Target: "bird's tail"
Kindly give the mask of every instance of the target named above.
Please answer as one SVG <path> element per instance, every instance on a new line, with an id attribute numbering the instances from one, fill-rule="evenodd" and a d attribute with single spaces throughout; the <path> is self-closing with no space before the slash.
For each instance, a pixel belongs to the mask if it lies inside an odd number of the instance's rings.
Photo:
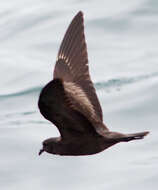
<path id="1" fill-rule="evenodd" d="M 120 139 L 120 140 L 126 142 L 133 140 L 137 140 L 142 139 L 147 135 L 150 133 L 147 131 L 143 132 L 141 132 L 132 134 L 128 134 L 124 135 L 125 136 Z"/>

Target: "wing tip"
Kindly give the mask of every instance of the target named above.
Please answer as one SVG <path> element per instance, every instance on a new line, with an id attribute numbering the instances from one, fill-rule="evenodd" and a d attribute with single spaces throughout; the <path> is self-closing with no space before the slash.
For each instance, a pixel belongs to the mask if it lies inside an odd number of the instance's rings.
<path id="1" fill-rule="evenodd" d="M 81 11 L 80 11 L 76 14 L 75 18 L 81 18 L 83 20 L 84 13 Z"/>
<path id="2" fill-rule="evenodd" d="M 77 14 L 77 15 L 82 16 L 83 16 L 83 12 L 80 10 Z"/>

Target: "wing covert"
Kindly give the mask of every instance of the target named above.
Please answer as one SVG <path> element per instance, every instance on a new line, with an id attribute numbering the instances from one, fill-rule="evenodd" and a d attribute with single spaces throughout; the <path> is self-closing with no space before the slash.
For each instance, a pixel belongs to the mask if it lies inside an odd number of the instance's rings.
<path id="1" fill-rule="evenodd" d="M 59 131 L 62 137 L 62 138 L 67 139 L 75 137 L 79 135 L 88 134 L 86 135 L 96 134 L 96 133 L 95 129 L 91 123 L 80 111 L 80 107 L 79 105 L 79 109 L 73 109 L 79 104 L 75 104 L 75 100 L 74 100 L 68 96 L 67 91 L 65 91 L 64 86 L 61 80 L 59 79 L 55 79 L 47 84 L 42 90 L 40 94 L 38 105 L 41 113 L 45 118 L 55 124 Z"/>

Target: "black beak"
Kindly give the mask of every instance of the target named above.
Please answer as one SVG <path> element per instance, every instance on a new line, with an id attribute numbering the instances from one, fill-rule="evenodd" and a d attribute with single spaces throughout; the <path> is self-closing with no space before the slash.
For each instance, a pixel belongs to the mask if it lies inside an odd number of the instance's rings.
<path id="1" fill-rule="evenodd" d="M 39 157 L 44 151 L 42 148 L 39 152 Z"/>

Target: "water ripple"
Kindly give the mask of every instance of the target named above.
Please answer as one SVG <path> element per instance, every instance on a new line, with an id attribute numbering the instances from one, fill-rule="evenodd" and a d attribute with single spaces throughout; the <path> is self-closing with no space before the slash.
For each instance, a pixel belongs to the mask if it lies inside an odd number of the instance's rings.
<path id="1" fill-rule="evenodd" d="M 124 86 L 139 82 L 150 79 L 157 77 L 158 77 L 158 72 L 147 75 L 143 75 L 135 77 L 128 77 L 118 78 L 110 79 L 106 81 L 103 81 L 97 82 L 94 84 L 96 89 L 99 90 L 109 90 L 114 88 L 119 89 Z M 30 89 L 22 90 L 23 91 L 13 93 L 0 95 L 0 99 L 15 97 L 26 95 L 28 95 L 34 93 L 40 93 L 41 90 L 43 86 L 35 86 L 37 87 L 28 88 Z"/>
<path id="2" fill-rule="evenodd" d="M 126 77 L 120 78 L 111 79 L 105 82 L 104 81 L 95 83 L 95 86 L 97 90 L 108 89 L 114 88 L 118 88 L 122 87 L 126 85 L 129 85 L 135 83 L 140 82 L 144 80 L 151 79 L 155 77 L 158 77 L 158 73 L 154 73 L 147 75 L 143 75 L 135 77 L 128 77 L 130 78 Z"/>
<path id="3" fill-rule="evenodd" d="M 37 87 L 33 87 L 25 90 L 21 90 L 23 91 L 13 93 L 0 95 L 0 99 L 14 97 L 25 95 L 31 94 L 34 93 L 39 93 L 42 88 L 43 87 L 38 86 Z"/>

